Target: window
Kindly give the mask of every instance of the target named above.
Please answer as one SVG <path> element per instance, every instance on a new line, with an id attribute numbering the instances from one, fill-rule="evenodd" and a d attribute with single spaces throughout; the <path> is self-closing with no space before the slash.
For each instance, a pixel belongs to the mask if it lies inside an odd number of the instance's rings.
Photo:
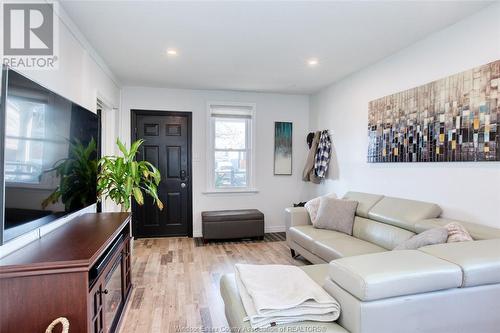
<path id="1" fill-rule="evenodd" d="M 255 191 L 254 186 L 254 172 L 253 168 L 254 162 L 253 124 L 255 120 L 255 104 L 228 103 L 208 103 L 209 122 L 208 159 L 208 192 L 238 192 Z"/>
<path id="2" fill-rule="evenodd" d="M 12 97 L 7 101 L 6 124 L 5 149 L 5 181 L 15 183 L 40 183 L 39 177 L 44 166 L 44 151 L 43 146 L 45 134 L 45 114 L 47 103 L 31 99 L 16 97 Z"/>

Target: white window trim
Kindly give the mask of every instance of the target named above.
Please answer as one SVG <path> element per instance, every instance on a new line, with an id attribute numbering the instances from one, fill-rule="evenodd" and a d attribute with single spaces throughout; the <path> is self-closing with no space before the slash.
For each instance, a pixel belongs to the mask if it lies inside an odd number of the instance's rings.
<path id="1" fill-rule="evenodd" d="M 207 104 L 206 120 L 207 126 L 207 135 L 206 139 L 207 145 L 207 156 L 206 160 L 207 164 L 206 185 L 206 190 L 202 194 L 220 194 L 257 193 L 259 192 L 256 186 L 256 104 L 254 103 L 231 102 L 209 101 Z M 214 144 L 214 128 L 211 113 L 211 109 L 213 105 L 244 107 L 251 109 L 250 134 L 250 147 L 249 151 L 250 163 L 250 167 L 247 171 L 248 187 L 236 187 L 216 188 L 214 181 L 215 166 L 214 157 L 214 153 L 215 149 Z"/>

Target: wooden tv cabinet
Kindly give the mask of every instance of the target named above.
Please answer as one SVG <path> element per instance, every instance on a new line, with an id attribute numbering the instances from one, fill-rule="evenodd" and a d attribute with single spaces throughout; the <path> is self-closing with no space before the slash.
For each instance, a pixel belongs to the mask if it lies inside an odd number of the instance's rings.
<path id="1" fill-rule="evenodd" d="M 115 332 L 131 291 L 130 223 L 131 219 L 129 213 L 98 213 L 85 214 L 0 260 L 0 333 L 43 332 L 52 321 L 59 317 L 65 317 L 70 321 L 70 333 L 101 333 Z M 60 327 L 54 332 L 60 332 Z"/>

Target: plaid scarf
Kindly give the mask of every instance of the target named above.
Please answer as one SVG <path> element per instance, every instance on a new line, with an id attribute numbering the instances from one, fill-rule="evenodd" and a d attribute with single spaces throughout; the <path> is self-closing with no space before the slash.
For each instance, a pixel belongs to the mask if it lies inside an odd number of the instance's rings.
<path id="1" fill-rule="evenodd" d="M 331 146 L 331 142 L 330 137 L 327 130 L 321 132 L 320 139 L 315 158 L 314 170 L 317 177 L 321 178 L 325 178 L 329 163 L 330 159 Z"/>

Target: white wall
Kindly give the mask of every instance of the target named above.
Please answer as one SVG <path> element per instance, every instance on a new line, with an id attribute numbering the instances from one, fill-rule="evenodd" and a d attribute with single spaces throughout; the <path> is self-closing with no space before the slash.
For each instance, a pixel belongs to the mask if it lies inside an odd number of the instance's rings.
<path id="1" fill-rule="evenodd" d="M 120 100 L 120 88 L 116 80 L 106 66 L 63 10 L 59 6 L 59 14 L 60 19 L 59 28 L 59 53 L 59 70 L 43 70 L 38 71 L 28 70 L 22 73 L 46 87 L 71 100 L 95 112 L 96 108 L 96 100 L 98 96 L 112 107 L 118 108 Z M 30 232 L 0 247 L 0 258 L 4 256 L 51 231 L 69 221 L 76 215 L 72 215 Z M 85 211 L 95 211 L 95 205 L 89 207 Z"/>
<path id="2" fill-rule="evenodd" d="M 193 115 L 193 228 L 194 236 L 201 236 L 201 211 L 208 210 L 250 208 L 260 209 L 265 215 L 266 231 L 284 231 L 284 208 L 307 197 L 303 184 L 300 180 L 301 172 L 306 156 L 306 145 L 305 140 L 308 128 L 309 97 L 304 95 L 291 95 L 221 91 L 212 91 L 127 87 L 122 90 L 121 115 L 121 138 L 130 144 L 130 109 L 179 111 L 191 111 Z M 256 186 L 260 193 L 254 194 L 202 194 L 206 189 L 206 107 L 208 101 L 247 102 L 256 103 Z M 274 121 L 293 121 L 293 176 L 273 176 Z"/>
<path id="3" fill-rule="evenodd" d="M 328 181 L 322 185 L 316 187 L 311 191 L 315 194 L 333 191 L 341 195 L 349 190 L 372 192 L 438 203 L 444 209 L 444 216 L 474 222 L 500 227 L 500 163 L 495 162 L 477 163 L 458 163 L 370 164 L 366 162 L 367 146 L 367 123 L 368 101 L 420 85 L 480 65 L 500 59 L 500 2 L 421 41 L 376 64 L 347 77 L 311 97 L 310 129 L 328 128 L 332 131 L 335 155 Z"/>
<path id="4" fill-rule="evenodd" d="M 65 97 L 93 111 L 96 111 L 96 101 L 97 97 L 101 98 L 112 107 L 119 108 L 120 94 L 120 88 L 116 79 L 106 65 L 64 11 L 59 5 L 59 68 L 56 70 L 30 70 L 22 71 L 25 75 L 48 88 Z"/>

